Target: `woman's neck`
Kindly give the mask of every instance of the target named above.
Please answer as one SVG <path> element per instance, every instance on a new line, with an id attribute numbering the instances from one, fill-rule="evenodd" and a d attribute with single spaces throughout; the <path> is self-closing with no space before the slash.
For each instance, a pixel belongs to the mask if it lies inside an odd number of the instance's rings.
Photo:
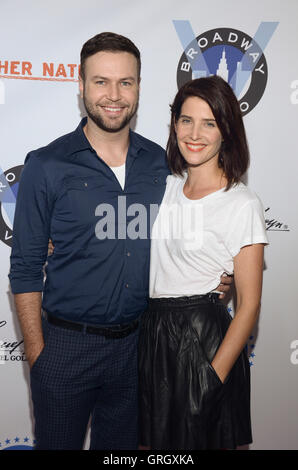
<path id="1" fill-rule="evenodd" d="M 214 168 L 200 166 L 198 167 L 189 167 L 187 179 L 184 188 L 184 192 L 187 197 L 195 199 L 198 199 L 218 190 L 226 187 L 228 181 L 224 174 L 223 169 L 218 167 Z"/>

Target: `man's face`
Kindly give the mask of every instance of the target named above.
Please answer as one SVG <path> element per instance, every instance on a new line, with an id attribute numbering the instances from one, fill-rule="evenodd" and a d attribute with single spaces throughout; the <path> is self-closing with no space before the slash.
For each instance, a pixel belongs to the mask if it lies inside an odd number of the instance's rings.
<path id="1" fill-rule="evenodd" d="M 138 74 L 137 61 L 133 54 L 126 52 L 117 52 L 101 51 L 87 58 L 85 64 L 85 80 L 80 79 L 80 90 L 88 116 L 98 127 L 107 132 L 118 132 L 127 126 L 137 110 L 139 94 L 139 79 Z"/>

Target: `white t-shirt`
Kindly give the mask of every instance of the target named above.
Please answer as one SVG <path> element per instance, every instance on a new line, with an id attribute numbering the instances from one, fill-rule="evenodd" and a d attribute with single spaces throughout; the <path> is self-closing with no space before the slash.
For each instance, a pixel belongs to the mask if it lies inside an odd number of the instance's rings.
<path id="1" fill-rule="evenodd" d="M 220 278 L 223 273 L 233 274 L 233 259 L 243 246 L 260 243 L 268 244 L 265 225 L 264 212 L 262 204 L 257 195 L 242 183 L 232 186 L 229 191 L 221 189 L 198 200 L 190 200 L 184 195 L 183 190 L 187 175 L 183 177 L 168 175 L 166 189 L 159 212 L 152 228 L 150 271 L 150 298 L 187 296 L 203 294 L 214 291 L 220 282 Z"/>
<path id="2" fill-rule="evenodd" d="M 123 190 L 124 189 L 125 183 L 125 162 L 123 165 L 116 167 L 110 167 L 112 171 L 113 171 L 119 182 L 119 183 Z"/>

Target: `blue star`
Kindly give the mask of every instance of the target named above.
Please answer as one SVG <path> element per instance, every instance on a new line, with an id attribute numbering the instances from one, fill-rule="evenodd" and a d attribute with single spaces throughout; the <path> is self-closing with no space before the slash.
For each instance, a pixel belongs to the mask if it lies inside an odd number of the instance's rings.
<path id="1" fill-rule="evenodd" d="M 250 358 L 251 356 L 252 358 L 256 356 L 255 355 L 253 352 L 250 354 Z"/>
<path id="2" fill-rule="evenodd" d="M 28 442 L 29 440 L 28 436 L 27 438 L 26 436 L 24 439 L 24 442 Z"/>
<path id="3" fill-rule="evenodd" d="M 250 346 L 252 350 L 255 346 L 255 344 L 253 344 L 251 345 Z"/>
<path id="4" fill-rule="evenodd" d="M 8 439 L 7 438 L 5 442 L 7 443 L 5 444 L 10 444 L 10 440 Z"/>
<path id="5" fill-rule="evenodd" d="M 20 439 L 17 437 L 13 440 L 17 443 L 17 441 L 18 443 Z"/>
<path id="6" fill-rule="evenodd" d="M 253 362 L 251 361 L 249 361 L 250 368 L 252 365 L 253 367 Z"/>
<path id="7" fill-rule="evenodd" d="M 253 336 L 251 336 L 250 335 L 249 340 L 251 340 L 255 337 Z"/>

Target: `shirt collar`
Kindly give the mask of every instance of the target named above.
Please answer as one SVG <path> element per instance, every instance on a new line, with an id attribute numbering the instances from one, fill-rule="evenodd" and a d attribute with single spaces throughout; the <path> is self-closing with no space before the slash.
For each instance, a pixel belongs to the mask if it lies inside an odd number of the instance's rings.
<path id="1" fill-rule="evenodd" d="M 150 150 L 145 138 L 130 129 L 129 132 L 129 136 L 130 142 L 129 151 L 136 156 L 137 156 L 140 150 L 143 149 L 147 151 L 149 151 Z"/>
<path id="2" fill-rule="evenodd" d="M 72 134 L 70 140 L 68 144 L 68 151 L 69 155 L 83 151 L 88 149 L 94 151 L 88 140 L 86 136 L 83 129 L 87 122 L 87 117 L 84 117 L 78 126 Z M 147 143 L 145 138 L 130 129 L 129 130 L 129 136 L 130 142 L 129 149 L 129 153 L 135 157 L 139 156 L 139 151 L 142 149 L 149 151 L 149 147 Z"/>
<path id="3" fill-rule="evenodd" d="M 71 135 L 71 138 L 68 144 L 68 151 L 69 155 L 88 149 L 93 150 L 88 140 L 85 135 L 83 129 L 87 122 L 87 117 L 84 117 L 81 121 L 77 128 L 75 130 Z"/>

